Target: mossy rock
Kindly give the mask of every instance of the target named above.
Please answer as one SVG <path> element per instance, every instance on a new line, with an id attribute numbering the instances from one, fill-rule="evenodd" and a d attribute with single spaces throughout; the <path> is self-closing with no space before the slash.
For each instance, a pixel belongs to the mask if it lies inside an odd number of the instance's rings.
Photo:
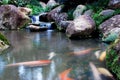
<path id="1" fill-rule="evenodd" d="M 103 43 L 104 42 L 109 42 L 107 43 L 114 42 L 119 36 L 119 34 L 115 33 L 110 33 L 106 38 L 102 38 Z"/>
<path id="2" fill-rule="evenodd" d="M 115 39 L 117 40 L 112 44 L 111 44 L 107 50 L 106 63 L 107 66 L 109 70 L 115 74 L 117 78 L 117 80 L 120 80 L 120 37 L 119 39 Z"/>
<path id="3" fill-rule="evenodd" d="M 5 44 L 9 45 L 10 44 L 6 37 L 1 33 L 0 34 L 0 40 L 4 42 Z"/>

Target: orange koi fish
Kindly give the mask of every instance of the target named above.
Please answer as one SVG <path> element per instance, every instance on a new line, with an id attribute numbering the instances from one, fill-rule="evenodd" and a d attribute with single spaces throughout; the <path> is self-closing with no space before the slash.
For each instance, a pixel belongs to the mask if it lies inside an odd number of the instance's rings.
<path id="1" fill-rule="evenodd" d="M 51 60 L 37 60 L 39 61 L 34 61 L 22 62 L 10 64 L 6 65 L 7 67 L 14 66 L 23 66 L 32 67 L 41 66 L 45 66 L 51 63 Z"/>
<path id="2" fill-rule="evenodd" d="M 97 48 L 90 48 L 76 52 L 72 52 L 71 54 L 78 55 L 79 56 L 87 54 L 94 50 L 99 49 Z"/>
<path id="3" fill-rule="evenodd" d="M 68 69 L 59 74 L 59 76 L 60 80 L 75 80 L 73 79 L 68 77 L 68 75 L 72 69 L 70 69 L 72 68 Z"/>

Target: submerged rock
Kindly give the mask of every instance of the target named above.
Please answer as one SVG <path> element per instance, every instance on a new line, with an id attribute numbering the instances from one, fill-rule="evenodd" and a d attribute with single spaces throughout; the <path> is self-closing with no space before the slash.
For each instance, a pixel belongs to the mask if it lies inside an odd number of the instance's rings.
<path id="1" fill-rule="evenodd" d="M 120 15 L 116 15 L 111 18 L 102 23 L 99 27 L 100 32 L 103 34 L 103 41 L 107 42 L 111 41 L 110 42 L 115 40 L 117 37 L 118 39 L 118 37 L 120 34 L 119 30 L 120 32 Z"/>
<path id="2" fill-rule="evenodd" d="M 75 37 L 86 38 L 90 37 L 92 33 L 95 29 L 95 23 L 93 19 L 89 16 L 85 15 L 81 15 L 83 16 L 80 16 L 71 23 L 69 24 L 66 30 L 66 33 L 68 37 Z"/>
<path id="3" fill-rule="evenodd" d="M 109 48 L 107 50 L 106 63 L 107 68 L 108 67 L 110 71 L 114 73 L 117 77 L 117 80 L 120 80 L 120 37 L 116 40 L 115 41 L 115 42 L 109 46 Z"/>
<path id="4" fill-rule="evenodd" d="M 27 16 L 16 7 L 13 5 L 1 5 L 0 8 L 0 29 L 18 29 L 26 25 L 30 20 L 28 16 Z"/>

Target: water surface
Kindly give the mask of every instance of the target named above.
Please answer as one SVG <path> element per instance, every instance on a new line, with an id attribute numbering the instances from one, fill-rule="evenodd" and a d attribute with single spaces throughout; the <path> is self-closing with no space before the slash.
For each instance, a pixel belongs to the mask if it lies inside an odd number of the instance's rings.
<path id="1" fill-rule="evenodd" d="M 59 80 L 59 79 L 58 75 L 62 72 L 67 69 L 72 68 L 72 71 L 70 72 L 70 76 L 73 78 L 81 80 L 93 80 L 90 69 L 89 64 L 89 62 L 93 62 L 97 67 L 101 67 L 105 65 L 99 61 L 96 57 L 95 54 L 96 50 L 93 51 L 88 54 L 81 56 L 76 56 L 68 53 L 70 53 L 76 51 L 78 51 L 90 48 L 99 48 L 100 51 L 102 51 L 105 49 L 105 45 L 98 39 L 88 39 L 76 40 L 72 40 L 68 39 L 64 33 L 48 30 L 49 31 L 41 32 L 36 32 L 18 31 L 3 31 L 2 33 L 6 35 L 11 44 L 11 47 L 5 51 L 2 52 L 2 55 L 0 55 L 0 80 Z M 5 65 L 13 63 L 28 61 L 39 60 L 44 60 L 49 58 L 49 56 L 48 55 L 52 52 L 56 54 L 52 59 L 52 63 L 50 65 L 43 67 L 26 67 L 22 66 L 16 67 L 7 67 L 6 69 Z"/>

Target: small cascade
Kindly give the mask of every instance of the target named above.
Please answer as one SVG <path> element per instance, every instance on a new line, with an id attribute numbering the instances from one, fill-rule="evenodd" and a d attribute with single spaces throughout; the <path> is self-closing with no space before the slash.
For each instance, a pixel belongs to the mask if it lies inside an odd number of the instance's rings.
<path id="1" fill-rule="evenodd" d="M 52 30 L 56 28 L 56 26 L 54 22 L 44 22 L 39 20 L 41 20 L 40 17 L 41 13 L 40 15 L 35 15 L 29 16 L 31 20 L 31 24 L 30 22 L 29 25 L 27 28 L 31 30 L 29 31 L 40 31 L 51 30 L 52 28 Z M 42 14 L 44 14 L 43 12 Z"/>

